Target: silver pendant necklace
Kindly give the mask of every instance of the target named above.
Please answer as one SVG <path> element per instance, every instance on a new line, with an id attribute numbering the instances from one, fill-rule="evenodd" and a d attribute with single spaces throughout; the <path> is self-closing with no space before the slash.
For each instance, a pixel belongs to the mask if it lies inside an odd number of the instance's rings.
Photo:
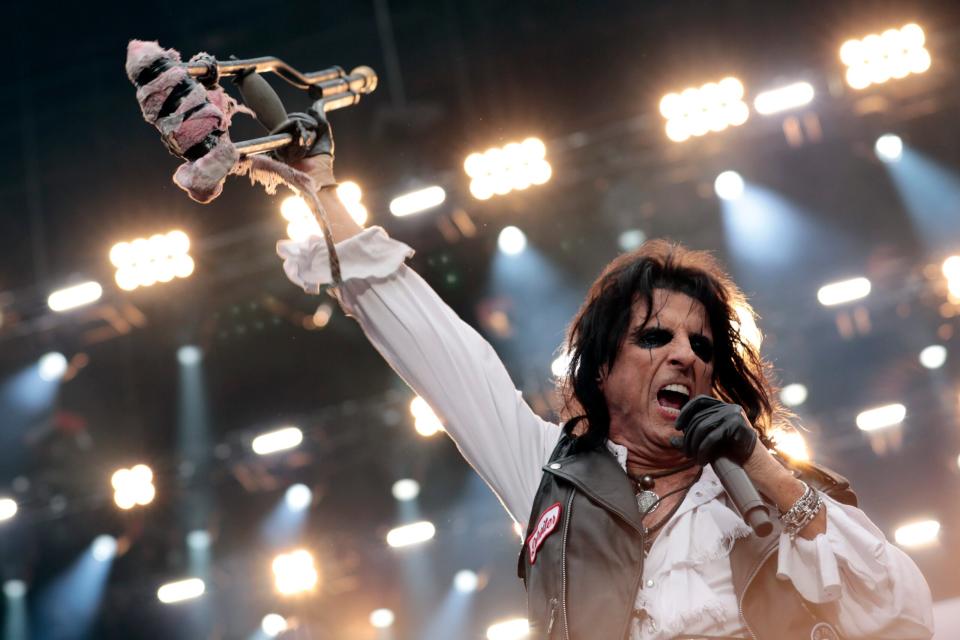
<path id="1" fill-rule="evenodd" d="M 691 462 L 681 466 L 656 473 L 650 473 L 644 474 L 640 477 L 630 476 L 639 490 L 636 494 L 636 498 L 639 511 L 645 516 L 656 511 L 662 500 L 661 496 L 653 491 L 656 479 L 668 476 L 690 468 L 695 464 Z"/>
<path id="2" fill-rule="evenodd" d="M 659 506 L 661 499 L 658 494 L 650 490 L 645 489 L 636 493 L 637 504 L 640 512 L 646 515 L 655 511 Z"/>

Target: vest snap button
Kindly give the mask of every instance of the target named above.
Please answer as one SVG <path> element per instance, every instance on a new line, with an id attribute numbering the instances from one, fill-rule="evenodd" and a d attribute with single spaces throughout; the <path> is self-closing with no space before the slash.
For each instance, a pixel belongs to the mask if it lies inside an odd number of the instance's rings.
<path id="1" fill-rule="evenodd" d="M 552 463 L 551 465 L 550 463 L 550 468 L 555 470 L 561 468 L 561 464 L 559 463 Z"/>
<path id="2" fill-rule="evenodd" d="M 650 579 L 649 578 L 646 582 L 646 587 L 648 588 L 652 588 L 655 584 L 654 580 Z"/>

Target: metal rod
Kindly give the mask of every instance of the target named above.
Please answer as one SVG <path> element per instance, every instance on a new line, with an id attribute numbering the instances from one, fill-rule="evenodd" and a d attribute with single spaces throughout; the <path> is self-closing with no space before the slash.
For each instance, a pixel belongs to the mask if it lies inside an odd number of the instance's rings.
<path id="1" fill-rule="evenodd" d="M 341 67 L 334 67 L 314 72 L 302 73 L 276 57 L 269 56 L 240 60 L 217 61 L 218 72 L 222 76 L 230 76 L 252 68 L 256 73 L 273 72 L 289 83 L 301 89 L 306 89 L 317 84 L 344 77 L 345 73 Z M 202 76 L 209 72 L 207 65 L 201 62 L 186 64 L 187 72 L 192 76 Z"/>
<path id="2" fill-rule="evenodd" d="M 272 151 L 286 146 L 292 143 L 293 139 L 290 134 L 276 134 L 234 143 L 236 148 L 242 155 L 253 155 Z"/>

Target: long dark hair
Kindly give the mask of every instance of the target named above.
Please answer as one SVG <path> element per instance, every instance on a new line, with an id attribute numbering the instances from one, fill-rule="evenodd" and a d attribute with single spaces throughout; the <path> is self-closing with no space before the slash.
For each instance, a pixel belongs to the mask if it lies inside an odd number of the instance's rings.
<path id="1" fill-rule="evenodd" d="M 776 400 L 776 389 L 770 381 L 770 366 L 761 356 L 758 348 L 741 334 L 741 315 L 755 316 L 746 298 L 710 253 L 686 249 L 677 243 L 653 239 L 634 251 L 621 255 L 610 263 L 592 285 L 582 306 L 569 327 L 566 344 L 571 363 L 561 384 L 565 418 L 585 424 L 587 430 L 576 439 L 578 449 L 602 446 L 608 436 L 610 416 L 599 381 L 600 373 L 612 369 L 629 327 L 633 305 L 638 302 L 646 305 L 645 325 L 653 313 L 653 293 L 656 288 L 684 294 L 703 304 L 711 327 L 714 343 L 714 367 L 713 392 L 720 400 L 740 405 L 765 443 L 770 428 L 789 422 L 788 414 Z"/>

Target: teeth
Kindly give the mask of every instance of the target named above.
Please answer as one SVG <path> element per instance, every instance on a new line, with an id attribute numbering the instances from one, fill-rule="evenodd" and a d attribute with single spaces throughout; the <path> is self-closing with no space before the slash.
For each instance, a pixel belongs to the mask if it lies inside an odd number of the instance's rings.
<path id="1" fill-rule="evenodd" d="M 680 384 L 670 384 L 660 389 L 664 391 L 669 391 L 681 393 L 689 397 L 690 395 L 690 391 L 688 387 L 684 385 Z"/>

